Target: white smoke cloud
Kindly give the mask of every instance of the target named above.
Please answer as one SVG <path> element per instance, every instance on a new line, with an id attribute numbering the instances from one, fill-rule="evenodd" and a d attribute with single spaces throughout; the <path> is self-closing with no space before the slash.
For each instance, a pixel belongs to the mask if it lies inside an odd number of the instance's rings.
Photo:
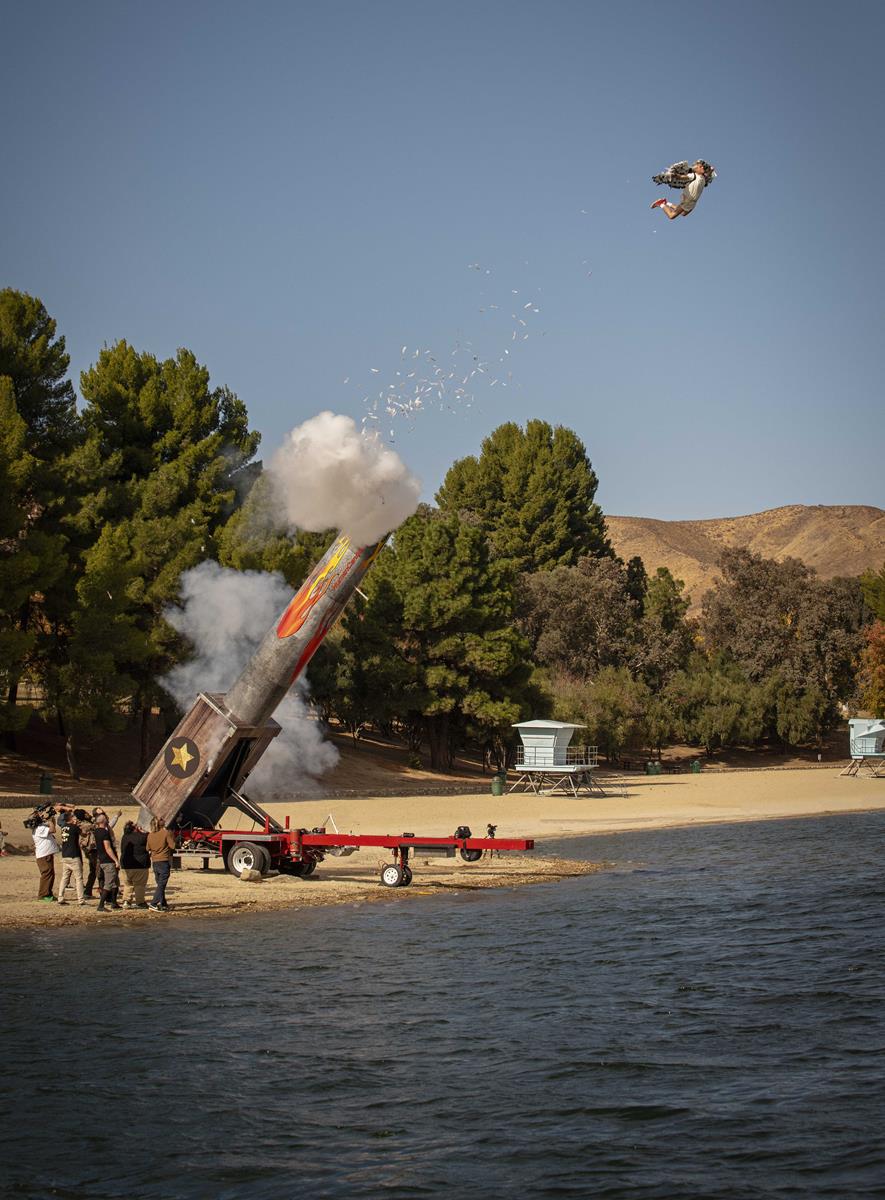
<path id="1" fill-rule="evenodd" d="M 323 411 L 288 433 L 283 446 L 274 454 L 268 468 L 277 501 L 290 527 L 318 532 L 335 526 L 360 546 L 369 545 L 400 525 L 417 507 L 422 485 L 394 451 L 383 445 L 376 434 L 360 432 L 352 418 Z"/>
<path id="2" fill-rule="evenodd" d="M 235 571 L 207 560 L 181 576 L 181 606 L 170 606 L 164 614 L 168 622 L 193 644 L 194 657 L 177 665 L 160 681 L 184 711 L 188 709 L 200 691 L 227 693 L 266 632 L 291 599 L 292 589 L 280 575 L 253 571 Z M 339 755 L 336 746 L 324 739 L 321 724 L 312 717 L 304 698 L 309 689 L 304 675 L 273 714 L 283 730 L 270 744 L 248 780 L 248 793 L 256 799 L 270 800 L 276 795 L 309 792 L 316 778 L 336 765 Z"/>

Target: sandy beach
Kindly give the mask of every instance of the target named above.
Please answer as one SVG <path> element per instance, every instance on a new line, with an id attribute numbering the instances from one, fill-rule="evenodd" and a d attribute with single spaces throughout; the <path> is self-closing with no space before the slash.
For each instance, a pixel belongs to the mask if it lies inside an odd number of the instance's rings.
<path id="1" fill-rule="evenodd" d="M 244 883 L 226 873 L 218 861 L 207 872 L 192 862 L 173 874 L 168 894 L 174 909 L 165 915 L 142 911 L 97 914 L 95 902 L 80 908 L 72 891 L 65 907 L 36 902 L 37 876 L 30 836 L 22 826 L 25 808 L 0 808 L 0 825 L 7 833 L 8 854 L 0 860 L 0 926 L 91 925 L 119 921 L 166 920 L 184 916 L 229 917 L 243 912 L 333 904 L 373 902 L 404 903 L 411 899 L 468 890 L 545 883 L 604 868 L 604 847 L 588 840 L 594 835 L 632 830 L 779 819 L 885 809 L 885 780 L 840 777 L 834 768 L 720 771 L 700 775 L 616 777 L 604 781 L 607 794 L 574 798 L 531 794 L 373 797 L 303 800 L 265 805 L 274 817 L 308 828 L 329 823 L 330 814 L 339 830 L 356 833 L 400 833 L 406 830 L 441 837 L 468 823 L 476 836 L 484 835 L 487 822 L 498 825 L 498 836 L 536 838 L 535 852 L 488 857 L 475 864 L 437 858 L 413 861 L 415 879 L 411 889 L 386 889 L 378 883 L 379 868 L 386 859 L 384 850 L 366 850 L 347 858 L 327 858 L 310 880 L 275 875 L 259 883 Z M 587 836 L 585 863 L 566 861 L 544 852 L 544 839 Z M 224 827 L 250 829 L 247 819 L 230 812 Z M 135 808 L 122 805 L 125 819 L 136 815 Z"/>

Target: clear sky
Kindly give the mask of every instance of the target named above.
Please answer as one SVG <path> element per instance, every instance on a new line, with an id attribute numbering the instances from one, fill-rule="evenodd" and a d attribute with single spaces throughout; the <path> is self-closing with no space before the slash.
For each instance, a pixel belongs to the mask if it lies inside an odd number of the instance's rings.
<path id="1" fill-rule="evenodd" d="M 333 2 L 0 2 L 4 46 L 0 282 L 40 296 L 66 336 L 75 383 L 103 346 L 122 338 L 163 358 L 185 345 L 245 401 L 267 455 L 290 427 L 325 407 L 363 418 L 366 395 L 436 377 L 426 350 L 447 373 L 478 358 L 490 367 L 442 407 L 382 426 L 432 495 L 448 467 L 501 422 L 539 416 L 577 430 L 600 478 L 598 499 L 606 512 L 670 518 L 728 517 L 789 503 L 885 503 L 882 468 L 885 175 L 882 150 L 885 7 L 881 2 L 641 3 L 499 0 Z M 648 207 L 660 192 L 649 177 L 676 159 L 711 160 L 720 175 L 690 218 L 670 223 Z"/>

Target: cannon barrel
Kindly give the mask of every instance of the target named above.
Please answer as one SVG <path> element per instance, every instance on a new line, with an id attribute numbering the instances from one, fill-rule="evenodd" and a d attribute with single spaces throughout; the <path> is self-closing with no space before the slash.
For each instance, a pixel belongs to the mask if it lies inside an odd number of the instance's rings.
<path id="1" fill-rule="evenodd" d="M 257 650 L 226 695 L 225 706 L 233 718 L 246 725 L 259 725 L 270 717 L 296 678 L 300 675 L 327 634 L 339 618 L 348 600 L 380 550 L 383 542 L 361 548 L 353 546 L 347 536 L 340 534 L 277 621 L 267 633 Z"/>
<path id="2" fill-rule="evenodd" d="M 271 715 L 341 615 L 350 597 L 379 553 L 387 538 L 366 547 L 356 547 L 346 535 L 340 533 L 276 622 L 226 694 L 201 693 L 135 787 L 132 794 L 142 807 L 142 823 L 152 816 L 183 827 L 215 825 L 227 807 L 237 807 L 255 819 L 265 820 L 266 814 L 239 792 L 248 776 L 280 728 Z"/>

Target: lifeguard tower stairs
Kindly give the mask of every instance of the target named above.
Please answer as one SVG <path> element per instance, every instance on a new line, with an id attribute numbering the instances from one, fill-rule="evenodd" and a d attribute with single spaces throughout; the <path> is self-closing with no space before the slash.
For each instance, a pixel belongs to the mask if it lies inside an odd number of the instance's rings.
<path id="1" fill-rule="evenodd" d="M 531 791 L 537 794 L 554 795 L 605 794 L 604 790 L 594 782 L 592 773 L 598 764 L 597 747 L 569 745 L 575 730 L 586 726 L 576 724 L 543 720 L 533 720 L 513 725 L 519 732 L 521 742 L 514 767 L 518 777 L 507 791 Z"/>
<path id="2" fill-rule="evenodd" d="M 841 774 L 851 776 L 885 777 L 885 720 L 878 718 L 872 719 L 856 718 L 849 720 L 850 755 L 851 761 Z"/>

